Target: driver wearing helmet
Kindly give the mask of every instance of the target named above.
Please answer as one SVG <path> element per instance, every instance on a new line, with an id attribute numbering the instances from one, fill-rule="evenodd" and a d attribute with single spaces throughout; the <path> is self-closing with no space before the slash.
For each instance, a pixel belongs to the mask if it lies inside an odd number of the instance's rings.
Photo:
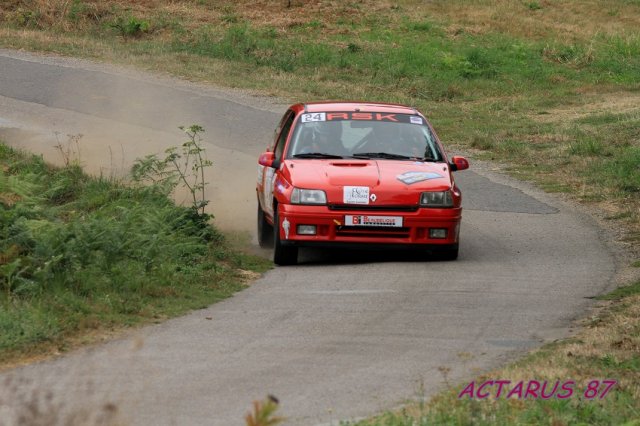
<path id="1" fill-rule="evenodd" d="M 335 155 L 344 156 L 349 154 L 342 143 L 341 138 L 341 130 L 340 123 L 324 123 L 318 129 L 314 130 L 312 140 L 307 145 L 305 151 L 312 153 L 321 153 Z"/>
<path id="2" fill-rule="evenodd" d="M 338 152 L 342 146 L 339 140 L 333 137 L 327 132 L 319 132 L 315 134 L 315 139 L 313 145 L 316 150 L 315 152 L 320 152 L 329 154 L 342 155 Z"/>

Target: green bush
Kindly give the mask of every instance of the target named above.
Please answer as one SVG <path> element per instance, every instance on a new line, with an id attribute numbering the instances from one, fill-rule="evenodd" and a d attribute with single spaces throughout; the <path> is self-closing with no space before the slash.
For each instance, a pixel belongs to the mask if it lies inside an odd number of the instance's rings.
<path id="1" fill-rule="evenodd" d="M 178 313 L 204 306 L 230 294 L 240 286 L 238 280 L 229 283 L 229 265 L 239 264 L 245 257 L 235 254 L 231 257 L 222 236 L 209 222 L 210 216 L 202 214 L 196 206 L 180 207 L 173 203 L 161 183 L 135 187 L 101 178 L 88 178 L 76 165 L 53 170 L 36 157 L 23 157 L 0 145 L 0 287 L 0 360 L 9 351 L 22 350 L 59 339 L 84 327 L 94 328 L 114 323 L 134 323 L 157 312 Z M 186 143 L 191 156 L 199 156 L 192 144 Z M 200 172 L 204 159 L 194 171 Z"/>
<path id="2" fill-rule="evenodd" d="M 119 31 L 119 35 L 126 39 L 132 37 L 140 37 L 144 33 L 149 32 L 150 28 L 149 22 L 144 20 L 139 19 L 133 16 L 123 17 L 119 15 L 111 25 L 111 27 Z"/>

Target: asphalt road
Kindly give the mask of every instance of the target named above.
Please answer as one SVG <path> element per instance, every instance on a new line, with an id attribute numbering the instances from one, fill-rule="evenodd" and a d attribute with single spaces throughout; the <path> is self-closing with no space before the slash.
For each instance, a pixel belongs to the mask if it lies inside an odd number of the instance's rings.
<path id="1" fill-rule="evenodd" d="M 96 414 L 106 402 L 116 406 L 121 421 L 136 425 L 241 425 L 252 401 L 273 393 L 281 400 L 280 412 L 294 425 L 335 424 L 397 406 L 424 388 L 423 397 L 428 397 L 451 382 L 471 379 L 475 372 L 496 366 L 550 339 L 568 335 L 572 320 L 584 314 L 594 296 L 608 286 L 614 272 L 613 260 L 590 219 L 556 199 L 471 162 L 473 169 L 456 174 L 464 195 L 461 253 L 457 262 L 439 262 L 414 254 L 400 253 L 303 251 L 300 266 L 275 268 L 238 295 L 198 312 L 137 331 L 130 336 L 46 362 L 0 374 L 0 418 L 11 425 L 26 400 L 52 398 L 46 403 L 66 414 L 82 411 Z M 285 107 L 264 99 L 75 60 L 47 58 L 0 50 L 0 138 L 59 162 L 55 141 L 66 142 L 66 134 L 81 134 L 81 157 L 85 168 L 96 173 L 122 175 L 135 158 L 183 141 L 177 126 L 197 123 L 205 126 L 208 151 L 215 165 L 208 191 L 219 226 L 233 232 L 252 232 L 256 216 L 254 187 L 257 155 L 265 148 Z"/>

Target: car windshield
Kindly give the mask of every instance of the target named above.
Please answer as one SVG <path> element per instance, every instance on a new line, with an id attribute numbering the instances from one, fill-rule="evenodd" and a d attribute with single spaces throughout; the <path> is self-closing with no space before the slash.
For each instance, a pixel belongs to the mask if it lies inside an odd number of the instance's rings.
<path id="1" fill-rule="evenodd" d="M 328 159 L 345 158 L 434 161 L 442 161 L 442 156 L 433 134 L 423 118 L 418 115 L 354 112 L 308 113 L 302 114 L 297 124 L 285 158 L 324 158 Z"/>

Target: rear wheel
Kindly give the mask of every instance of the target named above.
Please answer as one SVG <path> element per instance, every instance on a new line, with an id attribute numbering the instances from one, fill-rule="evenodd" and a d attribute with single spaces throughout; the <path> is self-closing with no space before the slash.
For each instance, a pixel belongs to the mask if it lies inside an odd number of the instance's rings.
<path id="1" fill-rule="evenodd" d="M 273 243 L 273 235 L 274 233 L 272 225 L 267 222 L 266 217 L 259 203 L 258 202 L 257 221 L 257 226 L 258 242 L 260 247 L 267 248 L 272 247 Z"/>
<path id="2" fill-rule="evenodd" d="M 298 251 L 298 247 L 282 245 L 279 229 L 280 224 L 278 211 L 277 210 L 277 205 L 274 205 L 274 224 L 273 228 L 274 244 L 274 254 L 273 259 L 274 263 L 281 266 L 292 265 L 297 263 Z"/>

